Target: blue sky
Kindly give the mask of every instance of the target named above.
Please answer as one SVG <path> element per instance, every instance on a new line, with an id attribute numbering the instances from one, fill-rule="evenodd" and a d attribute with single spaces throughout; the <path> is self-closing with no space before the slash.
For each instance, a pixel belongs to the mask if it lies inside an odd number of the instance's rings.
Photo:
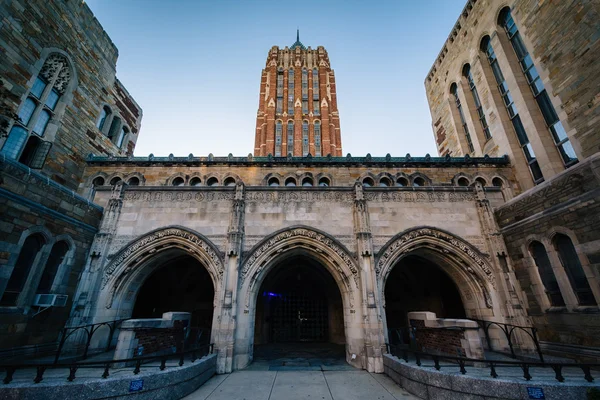
<path id="1" fill-rule="evenodd" d="M 89 6 L 119 49 L 117 76 L 144 110 L 141 132 L 135 152 L 137 156 L 174 154 L 178 156 L 214 154 L 244 156 L 253 151 L 256 112 L 258 107 L 260 76 L 270 46 L 290 46 L 295 40 L 296 28 L 300 27 L 300 39 L 307 46 L 316 47 L 321 44 L 327 49 L 336 78 L 344 154 L 382 156 L 389 152 L 394 156 L 436 154 L 424 86 L 424 79 L 467 0 L 323 1 L 305 0 L 301 2 L 233 0 L 86 0 Z"/>

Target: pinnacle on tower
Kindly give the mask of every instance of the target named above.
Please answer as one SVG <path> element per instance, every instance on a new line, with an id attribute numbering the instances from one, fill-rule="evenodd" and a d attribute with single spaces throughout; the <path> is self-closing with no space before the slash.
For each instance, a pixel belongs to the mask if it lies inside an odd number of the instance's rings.
<path id="1" fill-rule="evenodd" d="M 289 48 L 293 50 L 298 47 L 302 49 L 302 50 L 306 50 L 306 47 L 300 42 L 299 35 L 299 29 L 297 29 L 297 37 L 296 42 Z"/>

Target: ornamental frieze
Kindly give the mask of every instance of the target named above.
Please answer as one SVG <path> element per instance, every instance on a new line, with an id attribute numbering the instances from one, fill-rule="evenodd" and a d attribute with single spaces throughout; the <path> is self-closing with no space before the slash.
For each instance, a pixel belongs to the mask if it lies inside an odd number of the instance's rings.
<path id="1" fill-rule="evenodd" d="M 468 202 L 476 200 L 474 194 L 469 192 L 451 192 L 435 191 L 431 192 L 417 191 L 391 191 L 389 192 L 365 192 L 364 197 L 366 201 L 381 202 L 429 203 L 436 202 Z M 321 192 L 313 191 L 309 192 L 287 191 L 257 192 L 246 192 L 245 197 L 247 202 L 308 202 L 312 201 L 333 202 L 344 202 L 349 203 L 355 201 L 355 196 L 354 192 L 337 192 L 325 191 Z"/>
<path id="2" fill-rule="evenodd" d="M 199 202 L 206 201 L 210 201 L 233 200 L 233 193 L 211 192 L 194 192 L 186 191 L 179 192 L 167 191 L 163 192 L 157 191 L 127 191 L 124 196 L 124 200 L 129 201 L 161 202 L 172 202 L 195 201 Z"/>
<path id="3" fill-rule="evenodd" d="M 400 237 L 390 245 L 379 259 L 375 267 L 376 274 L 380 275 L 382 270 L 387 263 L 395 254 L 399 249 L 408 245 L 417 238 L 425 237 L 429 237 L 446 242 L 456 249 L 467 255 L 479 268 L 483 273 L 487 280 L 495 287 L 495 280 L 492 271 L 488 265 L 470 246 L 450 235 L 436 230 L 424 228 L 412 231 Z M 473 273 L 470 267 L 467 267 L 468 271 Z"/>
<path id="4" fill-rule="evenodd" d="M 104 272 L 102 280 L 101 288 L 104 289 L 112 277 L 115 271 L 119 269 L 130 256 L 140 249 L 150 245 L 155 242 L 161 239 L 172 237 L 182 238 L 200 247 L 210 259 L 217 270 L 219 277 L 223 275 L 223 266 L 221 258 L 212 248 L 209 244 L 199 237 L 191 233 L 175 228 L 170 228 L 150 234 L 137 241 L 125 249 L 116 259 L 112 261 Z"/>

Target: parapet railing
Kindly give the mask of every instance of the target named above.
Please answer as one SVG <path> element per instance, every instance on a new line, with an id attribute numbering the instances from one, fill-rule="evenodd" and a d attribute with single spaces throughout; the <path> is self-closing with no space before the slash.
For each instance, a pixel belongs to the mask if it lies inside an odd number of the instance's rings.
<path id="1" fill-rule="evenodd" d="M 133 374 L 139 374 L 144 363 L 144 368 L 157 368 L 162 372 L 167 366 L 167 361 L 172 360 L 178 360 L 177 366 L 184 366 L 186 358 L 194 364 L 195 361 L 213 353 L 214 344 L 210 344 L 172 354 L 153 355 L 124 359 L 104 361 L 93 361 L 62 363 L 28 363 L 0 365 L 0 369 L 6 373 L 2 383 L 7 384 L 12 382 L 14 374 L 18 370 L 24 370 L 31 369 L 32 374 L 35 371 L 34 383 L 39 383 L 43 381 L 46 370 L 51 369 L 64 369 L 69 371 L 67 381 L 71 382 L 75 380 L 77 371 L 82 368 L 99 368 L 103 371 L 100 377 L 106 380 L 110 375 L 110 369 L 116 365 L 124 365 L 125 367 L 132 364 L 134 365 Z M 147 364 L 154 361 L 160 361 L 160 365 L 149 365 Z"/>
<path id="2" fill-rule="evenodd" d="M 449 356 L 441 354 L 435 354 L 419 351 L 412 350 L 403 347 L 386 344 L 388 353 L 409 363 L 410 355 L 418 367 L 427 367 L 432 365 L 423 365 L 423 360 L 428 359 L 433 361 L 433 368 L 440 372 L 442 365 L 439 361 L 447 361 L 453 364 L 453 368 L 457 364 L 462 375 L 467 374 L 467 365 L 477 365 L 478 369 L 485 368 L 489 368 L 491 378 L 499 378 L 497 367 L 512 367 L 521 368 L 525 380 L 529 381 L 533 378 L 531 368 L 548 368 L 552 369 L 558 382 L 564 382 L 565 378 L 562 373 L 563 369 L 568 368 L 574 368 L 582 371 L 584 379 L 589 382 L 595 381 L 591 373 L 592 368 L 596 369 L 600 368 L 600 364 L 594 363 L 534 362 L 524 361 L 512 361 L 494 360 L 476 359 L 464 357 Z"/>
<path id="3" fill-rule="evenodd" d="M 510 356 L 516 359 L 517 357 L 514 347 L 514 336 L 515 332 L 522 332 L 531 338 L 535 346 L 539 358 L 542 363 L 544 360 L 539 341 L 536 328 L 531 326 L 520 326 L 498 322 L 475 319 L 471 320 L 476 321 L 484 332 L 489 350 L 498 351 L 493 349 L 492 342 L 489 333 L 489 329 L 494 326 L 499 328 L 504 334 L 510 349 Z"/>

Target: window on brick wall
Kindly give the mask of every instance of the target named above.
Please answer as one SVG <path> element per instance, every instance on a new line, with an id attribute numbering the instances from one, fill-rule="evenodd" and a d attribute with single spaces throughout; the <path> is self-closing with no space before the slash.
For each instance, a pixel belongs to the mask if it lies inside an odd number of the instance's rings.
<path id="1" fill-rule="evenodd" d="M 563 306 L 565 305 L 559 286 L 546 250 L 542 243 L 535 241 L 529 245 L 529 251 L 536 265 L 543 285 L 544 285 L 545 292 L 549 299 L 552 306 Z"/>
<path id="2" fill-rule="evenodd" d="M 292 121 L 288 121 L 287 128 L 287 153 L 293 155 L 294 153 L 294 122 Z"/>
<path id="3" fill-rule="evenodd" d="M 294 81 L 295 77 L 294 73 L 294 69 L 290 69 L 288 73 L 288 104 L 287 106 L 289 115 L 294 115 L 294 97 L 295 83 Z"/>
<path id="4" fill-rule="evenodd" d="M 54 120 L 56 108 L 63 96 L 69 87 L 72 72 L 70 64 L 63 55 L 54 53 L 48 56 L 21 106 L 18 111 L 18 118 L 14 123 L 4 144 L 0 151 L 9 158 L 16 160 L 32 168 L 41 169 L 50 150 L 52 143 L 43 139 L 49 124 Z"/>
<path id="5" fill-rule="evenodd" d="M 281 157 L 282 133 L 282 124 L 281 120 L 276 122 L 275 131 L 275 156 L 277 157 Z"/>
<path id="6" fill-rule="evenodd" d="M 315 156 L 320 158 L 322 154 L 321 149 L 321 125 L 320 121 L 315 121 L 314 124 L 314 132 L 315 152 Z"/>
<path id="7" fill-rule="evenodd" d="M 522 71 L 525 76 L 535 98 L 556 146 L 561 156 L 566 167 L 576 164 L 578 160 L 564 128 L 558 116 L 530 55 L 519 32 L 511 13 L 511 10 L 507 7 L 500 14 L 499 21 L 505 30 L 516 54 Z"/>
<path id="8" fill-rule="evenodd" d="M 491 136 L 489 128 L 476 86 L 472 74 L 470 65 L 467 63 L 463 69 L 463 74 L 467 79 L 468 83 L 476 108 L 477 116 L 479 120 L 486 140 L 490 140 Z"/>
<path id="9" fill-rule="evenodd" d="M 469 152 L 473 152 L 474 149 L 471 138 L 463 111 L 462 104 L 459 97 L 456 82 L 451 85 L 450 91 L 454 98 L 455 105 L 459 114 L 463 131 L 465 135 L 469 148 Z"/>
<path id="10" fill-rule="evenodd" d="M 302 128 L 302 154 L 303 156 L 307 156 L 309 152 L 309 126 L 308 121 L 303 121 Z"/>

